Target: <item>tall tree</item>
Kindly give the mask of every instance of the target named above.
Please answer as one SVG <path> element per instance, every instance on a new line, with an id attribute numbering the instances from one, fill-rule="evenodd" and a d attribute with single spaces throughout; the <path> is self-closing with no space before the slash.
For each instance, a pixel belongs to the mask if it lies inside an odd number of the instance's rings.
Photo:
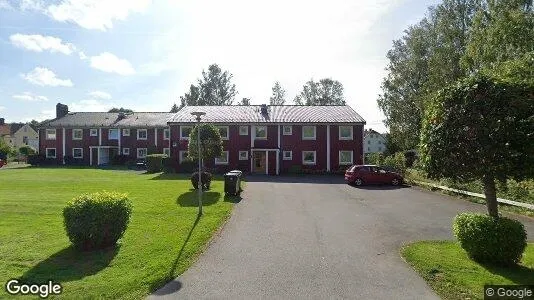
<path id="1" fill-rule="evenodd" d="M 179 110 L 180 109 L 176 103 L 175 102 L 171 108 L 170 113 L 177 113 Z"/>
<path id="2" fill-rule="evenodd" d="M 238 105 L 245 106 L 250 106 L 250 98 L 242 98 L 242 99 L 238 104 Z"/>
<path id="3" fill-rule="evenodd" d="M 270 105 L 284 105 L 285 103 L 285 98 L 286 92 L 278 81 L 277 80 L 272 88 L 272 94 L 270 98 Z"/>
<path id="4" fill-rule="evenodd" d="M 113 108 L 108 111 L 110 113 L 117 113 L 121 112 L 126 113 L 133 113 L 133 110 L 121 107 L 119 108 Z"/>
<path id="5" fill-rule="evenodd" d="M 200 91 L 199 87 L 195 86 L 196 85 L 190 85 L 189 92 L 184 94 L 184 96 L 180 96 L 181 103 L 180 107 L 188 106 L 207 105 L 201 101 L 200 100 Z"/>
<path id="6" fill-rule="evenodd" d="M 208 71 L 202 71 L 202 78 L 198 80 L 198 86 L 200 89 L 200 102 L 204 105 L 232 105 L 234 99 L 237 93 L 235 84 L 232 83 L 233 75 L 227 71 L 222 71 L 220 67 L 216 64 L 213 64 L 208 67 Z"/>
<path id="7" fill-rule="evenodd" d="M 298 105 L 345 105 L 344 95 L 343 93 L 344 89 L 342 84 L 338 81 L 329 78 L 325 78 L 316 82 L 312 79 L 306 83 L 303 87 L 302 91 L 296 96 L 294 101 Z"/>

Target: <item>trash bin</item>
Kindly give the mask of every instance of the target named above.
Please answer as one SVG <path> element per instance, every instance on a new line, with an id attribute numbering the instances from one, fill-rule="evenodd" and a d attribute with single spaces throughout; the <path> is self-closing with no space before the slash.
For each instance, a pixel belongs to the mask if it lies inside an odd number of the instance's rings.
<path id="1" fill-rule="evenodd" d="M 224 188 L 225 195 L 226 194 L 238 195 L 241 192 L 240 183 L 242 175 L 242 171 L 236 170 L 234 170 L 224 174 L 225 183 Z"/>

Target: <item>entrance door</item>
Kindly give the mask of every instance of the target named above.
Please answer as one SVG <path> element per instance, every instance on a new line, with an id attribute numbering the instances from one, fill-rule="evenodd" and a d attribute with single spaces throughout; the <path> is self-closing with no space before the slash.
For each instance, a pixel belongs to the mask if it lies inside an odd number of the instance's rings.
<path id="1" fill-rule="evenodd" d="M 97 166 L 98 164 L 98 148 L 90 148 L 91 150 L 91 154 L 92 158 L 91 161 L 93 166 Z"/>
<path id="2" fill-rule="evenodd" d="M 265 174 L 266 172 L 266 153 L 264 152 L 260 152 L 254 151 L 253 154 L 253 172 L 256 173 Z"/>

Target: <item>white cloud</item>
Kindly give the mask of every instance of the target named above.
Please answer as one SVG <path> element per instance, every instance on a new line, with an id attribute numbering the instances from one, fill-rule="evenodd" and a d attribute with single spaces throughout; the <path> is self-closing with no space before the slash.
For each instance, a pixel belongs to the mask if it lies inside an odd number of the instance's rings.
<path id="1" fill-rule="evenodd" d="M 42 52 L 48 50 L 53 53 L 57 52 L 69 55 L 75 51 L 75 46 L 70 43 L 63 43 L 61 39 L 56 37 L 51 36 L 33 35 L 27 35 L 18 33 L 10 36 L 10 40 L 13 45 L 17 47 L 36 52 Z"/>
<path id="2" fill-rule="evenodd" d="M 92 98 L 108 100 L 112 98 L 112 96 L 108 93 L 101 91 L 93 91 L 89 93 L 89 97 L 90 95 Z"/>
<path id="3" fill-rule="evenodd" d="M 63 0 L 57 4 L 48 6 L 46 10 L 49 15 L 57 21 L 74 23 L 86 29 L 96 29 L 104 31 L 113 27 L 113 21 L 122 21 L 126 19 L 130 13 L 143 12 L 150 4 L 152 0 L 127 0 L 121 1 L 99 0 Z"/>
<path id="4" fill-rule="evenodd" d="M 88 58 L 83 51 L 79 51 L 78 54 L 79 54 L 79 58 L 82 60 L 86 60 Z"/>
<path id="5" fill-rule="evenodd" d="M 5 109 L 5 107 L 4 106 L 0 106 L 0 111 L 4 111 Z"/>
<path id="6" fill-rule="evenodd" d="M 44 5 L 43 1 L 39 0 L 22 0 L 20 3 L 20 9 L 24 11 L 29 10 L 34 10 L 41 11 L 44 9 Z"/>
<path id="7" fill-rule="evenodd" d="M 30 92 L 25 92 L 21 94 L 16 94 L 11 97 L 17 100 L 35 102 L 42 102 L 50 100 L 45 96 L 37 95 Z"/>
<path id="8" fill-rule="evenodd" d="M 108 52 L 104 52 L 97 56 L 91 57 L 91 67 L 105 72 L 112 73 L 116 73 L 120 75 L 131 75 L 135 73 L 135 71 L 130 62 L 124 59 L 119 58 L 113 54 Z"/>
<path id="9" fill-rule="evenodd" d="M 89 99 L 85 100 L 82 100 L 78 102 L 69 104 L 69 111 L 78 112 L 100 112 L 107 111 L 113 107 L 113 104 L 109 103 L 104 103 L 96 99 Z"/>
<path id="10" fill-rule="evenodd" d="M 0 0 L 0 10 L 3 9 L 9 10 L 13 9 L 13 8 L 10 3 L 6 0 Z"/>
<path id="11" fill-rule="evenodd" d="M 42 67 L 37 67 L 30 72 L 26 74 L 21 74 L 21 77 L 33 84 L 43 86 L 60 86 L 71 87 L 74 85 L 70 79 L 59 79 L 54 72 L 46 68 Z"/>
<path id="12" fill-rule="evenodd" d="M 29 122 L 34 119 L 40 122 L 46 120 L 54 119 L 56 117 L 55 113 L 56 114 L 55 110 L 51 109 L 52 110 L 42 110 L 38 116 L 34 116 L 27 118 L 22 121 L 27 122 Z"/>

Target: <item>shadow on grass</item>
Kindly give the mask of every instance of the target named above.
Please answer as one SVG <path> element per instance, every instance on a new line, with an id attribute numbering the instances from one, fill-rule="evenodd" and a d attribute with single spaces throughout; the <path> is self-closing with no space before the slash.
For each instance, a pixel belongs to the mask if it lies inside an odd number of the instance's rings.
<path id="1" fill-rule="evenodd" d="M 498 266 L 487 264 L 479 264 L 488 271 L 492 273 L 506 278 L 511 281 L 515 284 L 520 285 L 531 285 L 534 281 L 534 269 L 519 265 L 505 267 L 503 266 Z"/>
<path id="2" fill-rule="evenodd" d="M 194 189 L 190 189 L 189 191 L 182 194 L 178 196 L 177 200 L 177 204 L 183 207 L 198 207 L 198 191 Z M 222 193 L 218 192 L 208 191 L 203 191 L 202 196 L 202 205 L 207 206 L 215 204 L 219 199 Z"/>
<path id="3" fill-rule="evenodd" d="M 190 180 L 191 174 L 179 173 L 161 173 L 156 176 L 155 176 L 150 180 Z M 152 175 L 153 174 L 147 173 L 142 173 L 144 174 L 148 174 Z"/>
<path id="4" fill-rule="evenodd" d="M 184 252 L 184 250 L 194 230 L 199 222 L 201 216 L 198 214 L 184 242 L 175 259 L 172 264 L 170 269 L 166 276 L 157 280 L 153 281 L 150 285 L 150 291 L 157 295 L 165 295 L 170 294 L 177 291 L 181 289 L 182 283 L 174 278 L 176 269 Z"/>
<path id="5" fill-rule="evenodd" d="M 67 282 L 81 279 L 95 274 L 107 267 L 119 251 L 120 245 L 105 249 L 86 252 L 79 252 L 72 247 L 68 247 L 52 255 L 46 259 L 40 262 L 21 276 L 21 281 L 31 283 L 41 283 L 50 280 L 57 282 Z"/>
<path id="6" fill-rule="evenodd" d="M 243 198 L 239 195 L 241 194 L 235 195 L 227 195 L 225 194 L 224 198 L 224 202 L 237 203 L 239 203 L 242 199 Z"/>

